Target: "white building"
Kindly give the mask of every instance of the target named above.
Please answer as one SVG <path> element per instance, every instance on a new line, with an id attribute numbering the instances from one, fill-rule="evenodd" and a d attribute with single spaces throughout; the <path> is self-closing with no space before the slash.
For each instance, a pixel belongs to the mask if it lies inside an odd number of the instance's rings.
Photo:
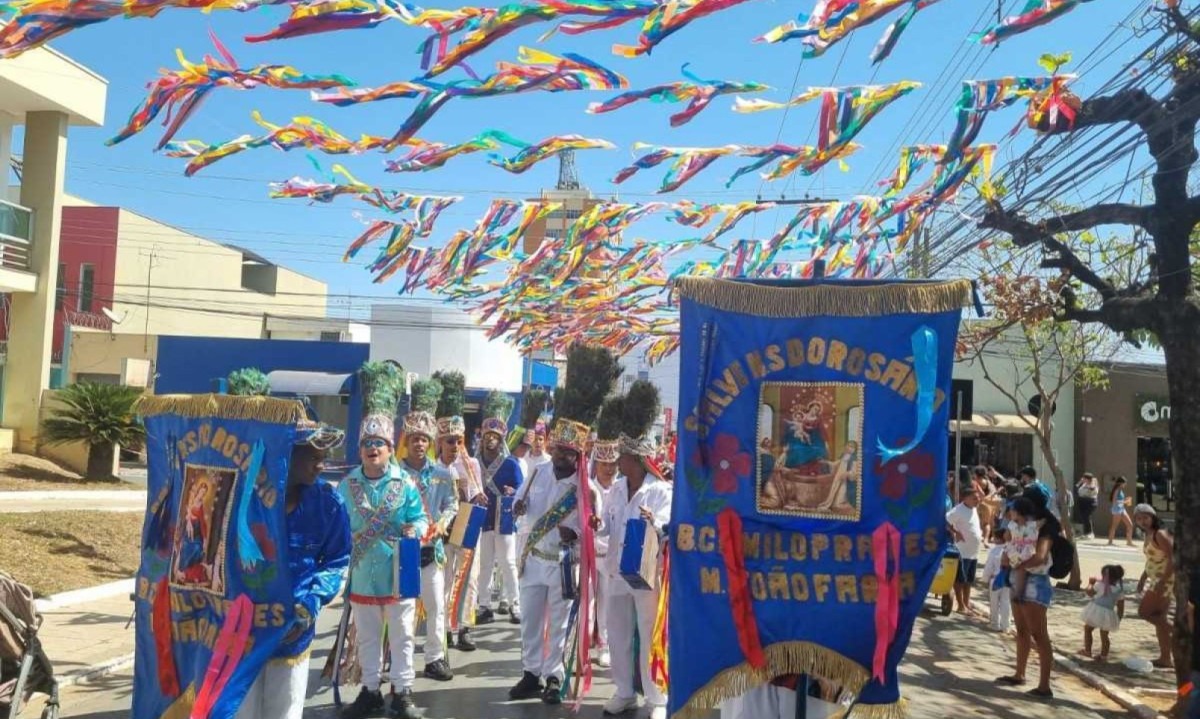
<path id="1" fill-rule="evenodd" d="M 410 304 L 373 305 L 371 310 L 370 357 L 371 361 L 394 360 L 407 370 L 425 378 L 437 371 L 456 370 L 465 374 L 467 387 L 513 393 L 520 392 L 524 384 L 522 354 L 502 339 L 488 340 L 490 327 L 478 324 L 467 312 L 449 306 Z"/>

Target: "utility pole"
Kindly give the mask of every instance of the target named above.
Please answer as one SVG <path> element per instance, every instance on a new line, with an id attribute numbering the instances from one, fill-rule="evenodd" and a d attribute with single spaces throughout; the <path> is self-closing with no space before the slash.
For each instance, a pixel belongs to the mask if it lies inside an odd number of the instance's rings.
<path id="1" fill-rule="evenodd" d="M 143 350 L 144 354 L 148 354 L 148 338 L 151 298 L 151 290 L 152 272 L 155 266 L 157 254 L 157 246 L 154 246 L 148 253 L 142 252 L 138 253 L 143 256 L 148 256 L 146 288 L 144 312 L 144 343 Z"/>

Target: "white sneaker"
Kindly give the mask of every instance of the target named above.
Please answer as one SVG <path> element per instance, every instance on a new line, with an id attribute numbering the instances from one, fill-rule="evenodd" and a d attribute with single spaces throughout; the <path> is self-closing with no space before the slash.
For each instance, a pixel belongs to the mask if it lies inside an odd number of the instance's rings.
<path id="1" fill-rule="evenodd" d="M 611 665 L 611 655 L 608 648 L 602 648 L 599 653 L 596 662 L 599 667 L 604 668 L 609 668 Z"/>
<path id="2" fill-rule="evenodd" d="M 667 719 L 667 711 L 665 706 L 653 706 L 649 712 L 648 719 Z"/>
<path id="3" fill-rule="evenodd" d="M 637 698 L 625 698 L 614 696 L 606 702 L 603 709 L 603 714 L 613 716 L 620 715 L 633 710 L 637 708 Z M 660 719 L 666 719 L 665 713 Z"/>

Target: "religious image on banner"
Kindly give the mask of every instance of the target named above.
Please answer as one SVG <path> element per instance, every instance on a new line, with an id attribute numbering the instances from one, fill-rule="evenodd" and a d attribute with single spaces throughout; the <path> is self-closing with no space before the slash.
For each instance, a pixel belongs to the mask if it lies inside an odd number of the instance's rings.
<path id="1" fill-rule="evenodd" d="M 172 571 L 173 584 L 182 588 L 207 590 L 219 594 L 223 592 L 224 584 L 223 570 L 225 549 L 221 529 L 226 526 L 229 501 L 237 475 L 237 470 L 190 464 L 185 464 L 182 494 L 184 502 L 178 513 Z"/>
<path id="2" fill-rule="evenodd" d="M 758 419 L 759 435 L 757 508 L 760 512 L 797 516 L 859 519 L 862 485 L 860 455 L 863 405 L 863 384 L 844 383 L 764 382 L 761 386 Z"/>

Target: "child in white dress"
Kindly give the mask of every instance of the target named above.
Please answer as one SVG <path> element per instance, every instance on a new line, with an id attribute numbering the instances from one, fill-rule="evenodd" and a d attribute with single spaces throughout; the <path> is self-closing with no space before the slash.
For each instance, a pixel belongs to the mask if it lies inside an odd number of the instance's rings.
<path id="1" fill-rule="evenodd" d="M 1011 625 L 1011 593 L 1009 585 L 1010 569 L 1002 565 L 1008 539 L 1008 530 L 1004 529 L 998 537 L 999 542 L 989 550 L 983 571 L 983 579 L 989 590 L 990 627 L 993 631 L 1002 632 L 1008 631 Z"/>
<path id="2" fill-rule="evenodd" d="M 1107 661 L 1110 648 L 1110 633 L 1117 631 L 1124 613 L 1124 588 L 1123 584 L 1124 570 L 1120 565 L 1107 565 L 1102 568 L 1100 580 L 1094 577 L 1090 578 L 1087 593 L 1092 599 L 1083 611 L 1081 617 L 1085 625 L 1083 656 L 1092 657 L 1093 637 L 1095 630 L 1100 630 L 1101 640 L 1101 653 L 1096 657 L 1098 661 Z"/>

